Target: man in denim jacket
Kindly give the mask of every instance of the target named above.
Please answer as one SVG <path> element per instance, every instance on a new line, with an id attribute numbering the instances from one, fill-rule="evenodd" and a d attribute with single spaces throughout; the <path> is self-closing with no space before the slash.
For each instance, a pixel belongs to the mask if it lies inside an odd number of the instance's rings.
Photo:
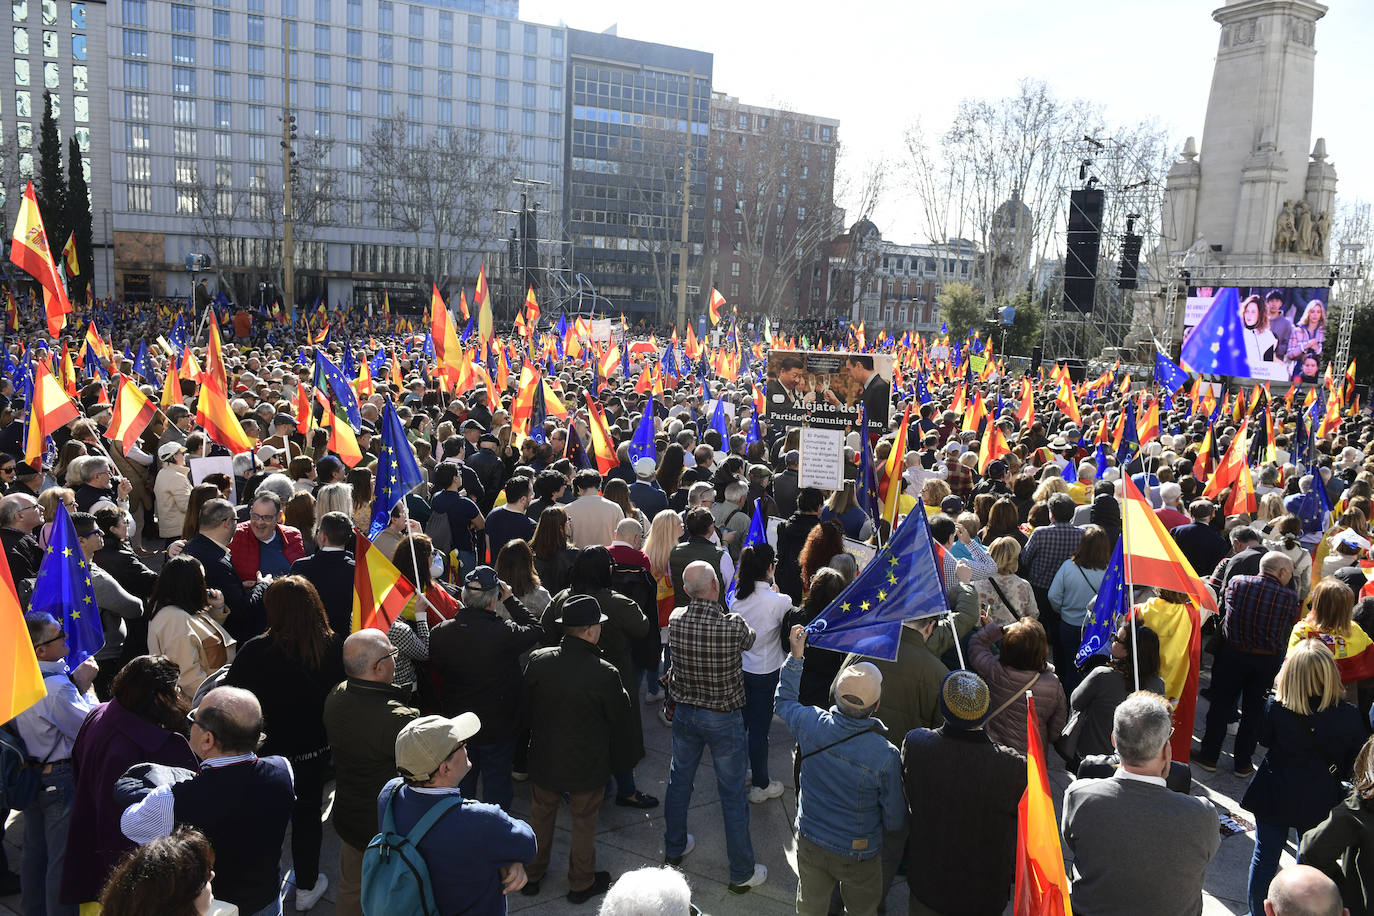
<path id="1" fill-rule="evenodd" d="M 829 712 L 797 702 L 806 636 L 802 626 L 794 626 L 789 635 L 791 655 L 783 665 L 775 709 L 797 738 L 801 754 L 797 852 L 798 873 L 797 912 L 802 916 L 827 914 L 833 889 L 838 881 L 846 912 L 858 916 L 874 915 L 883 898 L 881 857 L 883 833 L 902 829 L 907 812 L 901 779 L 899 751 L 884 737 L 885 727 L 874 715 L 881 697 L 882 675 L 872 663 L 863 662 L 844 669 L 835 685 L 836 704 Z"/>

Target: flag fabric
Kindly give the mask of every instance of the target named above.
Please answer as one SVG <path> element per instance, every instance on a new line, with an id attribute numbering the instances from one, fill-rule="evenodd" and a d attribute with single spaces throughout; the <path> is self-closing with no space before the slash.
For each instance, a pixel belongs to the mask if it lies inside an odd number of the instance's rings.
<path id="1" fill-rule="evenodd" d="M 378 451 L 375 492 L 369 538 L 374 537 L 389 524 L 391 511 L 406 495 L 424 481 L 413 448 L 408 439 L 390 398 L 387 398 L 380 422 L 380 447 Z"/>
<path id="2" fill-rule="evenodd" d="M 1165 695 L 1174 708 L 1173 717 L 1175 727 L 1171 742 L 1173 760 L 1189 764 L 1195 719 L 1202 646 L 1201 615 L 1194 603 L 1186 601 L 1181 606 L 1168 603 L 1161 597 L 1155 597 L 1134 609 L 1132 617 L 1155 632 L 1160 642 L 1160 656 L 1164 661 L 1160 673 L 1165 683 Z"/>
<path id="3" fill-rule="evenodd" d="M 66 315 L 72 312 L 66 289 L 53 258 L 32 182 L 28 181 L 19 206 L 16 223 L 12 234 L 11 261 L 35 279 L 44 289 L 43 298 L 49 335 L 55 339 L 66 325 Z"/>
<path id="4" fill-rule="evenodd" d="M 1042 745 L 1033 695 L 1027 693 L 1027 786 L 1019 804 L 1016 855 L 1015 888 L 1013 900 L 1013 916 L 1072 916 L 1069 885 L 1063 860 L 1060 836 L 1050 789 L 1044 749 Z"/>
<path id="5" fill-rule="evenodd" d="M 869 436 L 864 435 L 860 437 L 860 453 L 858 457 L 858 468 L 855 494 L 857 503 L 868 518 L 876 524 L 879 517 L 878 491 L 876 484 L 874 466 L 875 460 L 872 453 Z M 860 429 L 868 429 L 866 407 L 860 399 Z"/>
<path id="6" fill-rule="evenodd" d="M 628 455 L 632 464 L 644 457 L 653 458 L 657 463 L 657 452 L 654 434 L 655 430 L 655 404 L 654 397 L 651 391 L 643 413 L 629 446 Z"/>
<path id="7" fill-rule="evenodd" d="M 354 468 L 361 460 L 362 454 L 357 442 L 354 430 L 333 408 L 328 395 L 321 388 L 315 388 L 315 398 L 323 406 L 319 426 L 329 431 L 327 448 L 335 453 L 347 467 Z"/>
<path id="8" fill-rule="evenodd" d="M 311 406 L 302 384 L 298 379 L 296 392 L 291 401 L 292 407 L 296 422 L 297 432 L 304 436 L 308 433 L 312 416 Z"/>
<path id="9" fill-rule="evenodd" d="M 587 419 L 592 448 L 599 473 L 606 475 L 618 465 L 618 457 L 601 406 L 594 401 L 589 393 L 584 392 L 588 413 Z M 568 444 L 572 444 L 570 435 Z"/>
<path id="10" fill-rule="evenodd" d="M 492 305 L 490 299 L 485 273 L 485 264 L 479 266 L 479 273 L 474 296 L 474 304 L 477 309 L 477 332 L 484 346 L 490 343 L 494 338 Z"/>
<path id="11" fill-rule="evenodd" d="M 1005 455 L 1010 454 L 1010 448 L 1000 426 L 995 422 L 989 422 L 979 450 L 979 474 L 985 473 L 989 464 L 993 461 Z"/>
<path id="12" fill-rule="evenodd" d="M 114 401 L 110 423 L 105 433 L 105 437 L 119 442 L 126 457 L 157 411 L 153 404 L 130 379 L 122 376 Z"/>
<path id="13" fill-rule="evenodd" d="M 1330 525 L 1333 512 L 1324 484 L 1316 466 L 1309 465 L 1308 474 L 1312 475 L 1313 481 L 1310 489 L 1302 495 L 1295 513 L 1302 521 L 1304 540 L 1315 543 L 1315 539 L 1321 538 Z"/>
<path id="14" fill-rule="evenodd" d="M 7 722 L 46 696 L 46 688 L 26 626 L 7 558 L 0 550 L 0 724 Z"/>
<path id="15" fill-rule="evenodd" d="M 26 434 L 25 462 L 36 468 L 40 467 L 45 441 L 56 430 L 78 417 L 80 413 L 76 405 L 53 376 L 45 359 L 36 359 L 33 366 L 33 377 L 28 428 Z"/>
<path id="16" fill-rule="evenodd" d="M 1126 585 L 1122 539 L 1119 537 L 1093 603 L 1085 617 L 1080 644 L 1074 659 L 1074 664 L 1081 667 L 1092 655 L 1105 654 L 1109 651 L 1111 638 L 1122 620 L 1129 611 L 1128 591 Z"/>
<path id="17" fill-rule="evenodd" d="M 69 237 L 62 251 L 62 258 L 66 273 L 69 278 L 79 276 L 79 265 L 74 232 Z"/>
<path id="18" fill-rule="evenodd" d="M 754 502 L 750 525 L 746 533 L 746 537 L 741 546 L 741 550 L 767 541 L 767 528 L 766 517 L 761 506 L 761 499 L 756 498 Z M 724 607 L 728 609 L 732 604 L 736 594 L 738 583 L 738 566 L 737 564 L 726 592 Z"/>
<path id="19" fill-rule="evenodd" d="M 248 452 L 256 444 L 244 431 L 237 417 L 230 407 L 225 394 L 215 383 L 207 383 L 202 386 L 197 402 L 196 422 L 203 428 L 210 439 L 236 453 Z"/>
<path id="20" fill-rule="evenodd" d="M 730 437 L 724 398 L 718 398 L 715 403 L 710 420 L 710 428 L 717 432 L 720 437 L 723 449 L 728 449 Z"/>
<path id="21" fill-rule="evenodd" d="M 1200 605 L 1215 613 L 1217 609 L 1215 600 L 1209 588 L 1203 583 L 1129 475 L 1123 475 L 1122 538 L 1129 579 L 1132 584 L 1149 585 L 1183 593 L 1191 597 Z"/>
<path id="22" fill-rule="evenodd" d="M 822 648 L 896 661 L 901 625 L 904 620 L 942 615 L 949 610 L 925 512 L 917 510 L 907 514 L 889 541 L 825 610 L 807 625 L 808 643 Z"/>
<path id="23" fill-rule="evenodd" d="M 721 320 L 721 311 L 726 304 L 726 300 L 716 289 L 712 288 L 709 301 L 709 317 L 713 326 L 718 325 Z"/>
<path id="24" fill-rule="evenodd" d="M 361 428 L 362 422 L 358 401 L 348 376 L 326 356 L 317 349 L 315 354 L 316 368 L 316 388 L 322 387 L 321 380 L 325 381 L 344 411 L 350 424 L 356 430 Z"/>
<path id="25" fill-rule="evenodd" d="M 897 522 L 897 511 L 901 489 L 900 472 L 905 455 L 911 406 L 908 402 L 902 423 L 898 430 L 896 439 L 889 454 L 885 468 L 885 476 L 880 488 L 882 495 L 882 516 L 895 529 Z M 924 516 L 924 512 L 910 513 Z"/>
<path id="26" fill-rule="evenodd" d="M 132 372 L 145 382 L 156 383 L 156 377 L 150 359 L 146 340 L 141 340 L 138 352 L 132 367 Z"/>
<path id="27" fill-rule="evenodd" d="M 1188 375 L 1161 351 L 1157 350 L 1155 360 L 1155 382 L 1162 389 L 1171 393 L 1176 392 L 1186 385 L 1188 381 Z"/>
<path id="28" fill-rule="evenodd" d="M 397 567 L 365 538 L 361 531 L 355 531 L 355 576 L 352 612 L 352 631 L 357 632 L 363 629 L 378 629 L 385 633 L 400 616 L 406 605 L 415 594 L 415 586 L 402 576 Z"/>
<path id="29" fill-rule="evenodd" d="M 42 561 L 39 568 L 29 609 L 30 613 L 48 613 L 60 622 L 67 635 L 69 650 L 66 661 L 70 669 L 74 669 L 101 649 L 105 641 L 100 611 L 96 601 L 89 569 L 90 560 L 85 557 L 65 504 L 59 500 Z"/>
<path id="30" fill-rule="evenodd" d="M 541 313 L 533 287 L 529 286 L 525 303 L 527 323 L 532 334 L 535 330 Z"/>
<path id="31" fill-rule="evenodd" d="M 1233 287 L 1224 287 L 1214 298 L 1206 313 L 1185 339 L 1180 350 L 1180 358 L 1185 368 L 1194 373 L 1247 377 L 1254 376 L 1259 366 L 1252 366 L 1248 354 L 1237 289 Z"/>

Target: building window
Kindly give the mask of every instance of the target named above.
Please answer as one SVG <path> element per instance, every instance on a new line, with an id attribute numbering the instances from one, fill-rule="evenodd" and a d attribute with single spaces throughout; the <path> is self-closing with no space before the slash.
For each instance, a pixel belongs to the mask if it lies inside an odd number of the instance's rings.
<path id="1" fill-rule="evenodd" d="M 362 82 L 362 61 L 359 59 L 351 58 L 346 61 L 346 82 L 352 85 L 360 85 Z"/>
<path id="2" fill-rule="evenodd" d="M 18 86 L 30 86 L 30 64 L 29 60 L 17 58 L 14 62 L 15 84 Z"/>
<path id="3" fill-rule="evenodd" d="M 509 130 L 509 109 L 504 107 L 497 107 L 495 110 L 495 129 L 499 131 L 504 131 Z"/>
<path id="4" fill-rule="evenodd" d="M 146 58 L 148 54 L 147 32 L 140 29 L 124 28 L 122 32 L 123 51 L 124 57 Z M 17 39 L 15 49 L 16 53 L 21 53 L 27 54 L 27 30 L 15 29 L 16 38 L 21 32 L 25 37 L 25 46 L 22 53 L 19 48 Z"/>
<path id="5" fill-rule="evenodd" d="M 214 102 L 214 126 L 218 127 L 229 128 L 231 125 L 231 103 L 227 102 Z"/>
<path id="6" fill-rule="evenodd" d="M 391 36 L 387 35 L 378 35 L 378 58 L 384 60 L 391 60 L 393 57 L 393 41 Z"/>
<path id="7" fill-rule="evenodd" d="M 196 99 L 173 98 L 173 122 L 181 124 L 197 124 L 196 109 Z"/>
<path id="8" fill-rule="evenodd" d="M 551 55 L 556 58 L 562 58 L 564 53 L 564 38 L 563 33 L 555 31 L 551 35 Z"/>
<path id="9" fill-rule="evenodd" d="M 349 87 L 346 92 L 346 106 L 348 111 L 353 112 L 362 112 L 362 94 L 361 90 L 357 88 Z"/>
<path id="10" fill-rule="evenodd" d="M 122 0 L 122 20 L 127 25 L 147 26 L 147 7 L 146 0 Z M 16 21 L 22 17 L 16 16 Z"/>
<path id="11" fill-rule="evenodd" d="M 195 156 L 197 145 L 196 140 L 197 132 L 193 129 L 179 128 L 173 128 L 173 154 Z"/>
<path id="12" fill-rule="evenodd" d="M 377 85 L 384 88 L 391 88 L 393 84 L 393 69 L 391 64 L 383 63 L 379 63 L 377 73 Z"/>
<path id="13" fill-rule="evenodd" d="M 126 86 L 135 89 L 148 89 L 148 72 L 146 62 L 124 61 L 124 82 Z"/>
<path id="14" fill-rule="evenodd" d="M 131 154 L 126 156 L 127 180 L 135 182 L 151 182 L 151 158 L 146 155 L 135 155 Z"/>
<path id="15" fill-rule="evenodd" d="M 88 69 L 86 65 L 74 65 L 72 68 L 72 83 L 73 89 L 79 92 L 84 92 L 88 91 Z"/>
<path id="16" fill-rule="evenodd" d="M 498 20 L 496 24 L 496 47 L 509 50 L 511 41 L 510 30 L 510 22 Z"/>
<path id="17" fill-rule="evenodd" d="M 379 91 L 377 94 L 377 115 L 384 117 L 392 116 L 393 110 L 392 94 L 387 91 Z"/>
<path id="18" fill-rule="evenodd" d="M 151 189 L 147 186 L 127 185 L 127 209 L 131 211 L 151 211 Z"/>
<path id="19" fill-rule="evenodd" d="M 314 25 L 314 48 L 318 51 L 329 51 L 331 48 L 331 34 L 330 27 L 326 25 Z"/>
<path id="20" fill-rule="evenodd" d="M 251 73 L 263 73 L 265 70 L 265 52 L 264 48 L 250 45 L 247 49 L 247 70 Z"/>
<path id="21" fill-rule="evenodd" d="M 481 122 L 480 109 L 480 104 L 476 102 L 468 102 L 466 105 L 466 124 L 470 127 L 479 127 Z"/>
<path id="22" fill-rule="evenodd" d="M 527 107 L 534 108 L 537 100 L 537 87 L 533 84 L 522 84 L 522 104 Z"/>
<path id="23" fill-rule="evenodd" d="M 442 99 L 438 103 L 438 120 L 440 124 L 446 125 L 452 122 L 453 118 L 452 100 Z"/>
<path id="24" fill-rule="evenodd" d="M 454 14 L 449 11 L 439 11 L 439 39 L 442 41 L 452 41 L 454 37 Z"/>
<path id="25" fill-rule="evenodd" d="M 172 91 L 177 94 L 191 95 L 195 94 L 195 68 L 173 66 L 172 71 Z"/>
<path id="26" fill-rule="evenodd" d="M 445 69 L 452 69 L 453 63 L 453 45 L 440 43 L 438 50 L 438 63 L 440 68 Z"/>
<path id="27" fill-rule="evenodd" d="M 30 123 L 24 122 L 17 125 L 17 142 L 20 148 L 30 148 L 33 144 L 33 129 Z"/>
<path id="28" fill-rule="evenodd" d="M 409 118 L 413 121 L 422 121 L 424 108 L 422 96 L 412 94 L 407 96 L 407 113 Z"/>
<path id="29" fill-rule="evenodd" d="M 468 20 L 468 44 L 478 46 L 482 45 L 482 38 L 483 30 L 481 17 L 474 15 L 469 15 Z"/>
<path id="30" fill-rule="evenodd" d="M 418 67 L 409 67 L 407 72 L 408 82 L 408 90 L 411 92 L 424 92 L 424 85 L 423 70 Z"/>
<path id="31" fill-rule="evenodd" d="M 265 34 L 264 18 L 259 15 L 253 15 L 251 14 L 247 16 L 247 41 L 257 43 L 263 43 Z"/>
<path id="32" fill-rule="evenodd" d="M 481 80 L 479 76 L 469 75 L 466 82 L 467 88 L 467 97 L 470 99 L 480 99 L 481 95 Z"/>
<path id="33" fill-rule="evenodd" d="M 263 161 L 266 157 L 266 146 L 265 137 L 261 136 L 248 136 L 249 159 L 256 161 Z"/>
<path id="34" fill-rule="evenodd" d="M 362 140 L 362 118 L 357 116 L 348 116 L 346 119 L 346 136 L 349 141 L 358 142 Z"/>
<path id="35" fill-rule="evenodd" d="M 833 131 L 831 127 L 827 126 L 823 126 L 821 129 L 821 142 L 831 142 L 833 135 Z"/>
<path id="36" fill-rule="evenodd" d="M 51 90 L 59 89 L 60 84 L 60 70 L 58 64 L 54 62 L 46 62 L 43 69 L 44 73 L 44 88 Z"/>
<path id="37" fill-rule="evenodd" d="M 469 48 L 467 52 L 467 69 L 475 73 L 480 73 L 482 67 L 481 62 L 481 50 L 478 48 Z"/>
<path id="38" fill-rule="evenodd" d="M 451 73 L 443 72 L 438 73 L 438 94 L 443 97 L 451 97 L 453 94 L 453 82 Z"/>
<path id="39" fill-rule="evenodd" d="M 195 30 L 194 23 L 194 8 L 188 5 L 173 3 L 171 7 L 171 31 L 190 34 L 194 34 Z"/>
<path id="40" fill-rule="evenodd" d="M 265 85 L 264 78 L 260 76 L 248 76 L 248 96 L 251 101 L 261 102 L 265 100 Z"/>
<path id="41" fill-rule="evenodd" d="M 410 5 L 408 16 L 409 30 L 410 34 L 419 36 L 424 34 L 424 13 L 422 8 L 416 5 Z"/>
<path id="42" fill-rule="evenodd" d="M 72 55 L 75 60 L 86 60 L 88 51 L 87 36 L 82 34 L 75 34 L 71 36 L 72 40 Z"/>
<path id="43" fill-rule="evenodd" d="M 363 18 L 362 4 L 361 0 L 347 0 L 346 12 L 347 24 L 350 26 L 361 26 Z"/>
<path id="44" fill-rule="evenodd" d="M 315 108 L 322 110 L 328 110 L 331 106 L 331 100 L 330 85 L 325 83 L 316 83 L 314 88 L 315 90 Z"/>
<path id="45" fill-rule="evenodd" d="M 126 148 L 133 150 L 148 150 L 150 146 L 149 137 L 149 126 L 140 124 L 126 125 Z"/>
<path id="46" fill-rule="evenodd" d="M 327 22 L 331 20 L 330 0 L 315 0 L 315 14 L 314 18 L 318 21 Z"/>
<path id="47" fill-rule="evenodd" d="M 495 100 L 497 104 L 509 104 L 509 81 L 499 79 L 494 81 L 495 87 Z"/>
<path id="48" fill-rule="evenodd" d="M 415 39 L 408 39 L 408 63 L 415 65 L 420 65 L 424 63 L 423 42 Z"/>
<path id="49" fill-rule="evenodd" d="M 393 22 L 393 4 L 388 0 L 379 0 L 378 7 L 378 26 L 379 30 L 389 32 L 394 31 Z"/>
<path id="50" fill-rule="evenodd" d="M 260 132 L 265 131 L 266 116 L 265 115 L 265 107 L 257 105 L 249 105 L 248 110 L 249 130 Z"/>

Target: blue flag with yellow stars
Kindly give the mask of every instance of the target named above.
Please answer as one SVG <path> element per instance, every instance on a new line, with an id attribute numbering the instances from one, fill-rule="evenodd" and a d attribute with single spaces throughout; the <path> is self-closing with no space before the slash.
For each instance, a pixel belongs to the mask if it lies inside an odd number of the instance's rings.
<path id="1" fill-rule="evenodd" d="M 1141 444 L 1139 440 L 1136 418 L 1135 402 L 1133 398 L 1125 404 L 1125 415 L 1121 447 L 1117 451 L 1117 461 L 1119 465 L 1124 466 L 1134 454 L 1140 450 Z"/>
<path id="2" fill-rule="evenodd" d="M 566 450 L 565 457 L 569 459 L 575 469 L 589 469 L 593 467 L 591 460 L 574 425 L 570 423 L 567 429 Z"/>
<path id="3" fill-rule="evenodd" d="M 96 602 L 90 572 L 90 562 L 84 555 L 74 527 L 64 503 L 58 500 L 48 545 L 40 565 L 29 610 L 34 613 L 46 613 L 58 620 L 66 634 L 68 646 L 67 664 L 72 670 L 100 650 L 105 641 L 99 608 Z"/>
<path id="4" fill-rule="evenodd" d="M 1122 541 L 1119 537 L 1097 593 L 1095 603 L 1086 616 L 1082 627 L 1082 641 L 1075 657 L 1075 664 L 1080 666 L 1091 656 L 1109 651 L 1111 638 L 1129 610 L 1129 598 L 1126 582 Z"/>
<path id="5" fill-rule="evenodd" d="M 531 405 L 529 421 L 529 437 L 541 444 L 547 444 L 547 439 L 544 426 L 547 415 L 546 401 L 543 392 L 543 380 L 535 387 Z"/>
<path id="6" fill-rule="evenodd" d="M 1245 337 L 1246 331 L 1241 312 L 1237 288 L 1225 287 L 1218 292 L 1201 320 L 1184 341 L 1180 351 L 1181 363 L 1191 372 L 1202 374 L 1214 374 L 1245 378 L 1256 376 L 1259 366 L 1251 366 Z"/>
<path id="7" fill-rule="evenodd" d="M 133 374 L 138 376 L 141 380 L 147 383 L 156 383 L 157 379 L 150 360 L 146 340 L 141 340 L 139 350 L 132 367 Z"/>
<path id="8" fill-rule="evenodd" d="M 807 628 L 809 644 L 840 652 L 854 652 L 861 655 L 893 661 L 897 659 L 901 623 L 906 620 L 942 615 L 949 611 L 925 513 L 918 508 L 906 516 L 890 540 L 847 587 Z"/>
<path id="9" fill-rule="evenodd" d="M 757 404 L 753 404 L 753 417 L 749 429 L 746 434 L 745 443 L 746 450 L 751 445 L 756 442 L 762 441 L 761 428 L 761 419 L 758 411 Z"/>
<path id="10" fill-rule="evenodd" d="M 916 389 L 921 405 L 932 403 L 933 399 L 929 392 L 926 380 L 924 374 L 918 371 L 916 375 Z"/>
<path id="11" fill-rule="evenodd" d="M 767 525 L 760 498 L 755 498 L 751 522 L 741 549 L 748 548 L 767 541 Z M 738 564 L 736 564 L 735 572 L 727 589 L 725 599 L 725 606 L 727 610 L 733 602 L 738 587 Z"/>
<path id="12" fill-rule="evenodd" d="M 350 380 L 319 348 L 315 351 L 315 387 L 321 387 L 327 381 L 329 388 L 348 416 L 350 425 L 356 430 L 361 428 L 362 421 L 358 402 Z"/>
<path id="13" fill-rule="evenodd" d="M 375 496 L 368 538 L 373 538 L 388 525 L 392 509 L 413 489 L 423 482 L 415 454 L 391 400 L 387 397 L 380 423 L 381 446 L 378 451 Z"/>
<path id="14" fill-rule="evenodd" d="M 716 399 L 710 422 L 710 428 L 715 430 L 721 438 L 721 450 L 728 450 L 730 443 L 730 433 L 724 398 Z"/>
<path id="15" fill-rule="evenodd" d="M 1154 377 L 1158 387 L 1169 393 L 1176 392 L 1188 383 L 1188 376 L 1162 352 L 1156 350 Z"/>
<path id="16" fill-rule="evenodd" d="M 651 391 L 639 424 L 636 428 L 628 449 L 628 456 L 632 464 L 641 458 L 648 457 L 657 461 L 657 452 L 654 435 L 655 429 L 655 414 L 654 397 Z"/>
<path id="17" fill-rule="evenodd" d="M 874 460 L 868 435 L 860 435 L 861 448 L 859 456 L 855 495 L 859 507 L 870 520 L 877 521 L 879 517 L 878 493 L 874 468 Z M 868 430 L 866 406 L 860 400 L 860 430 Z"/>

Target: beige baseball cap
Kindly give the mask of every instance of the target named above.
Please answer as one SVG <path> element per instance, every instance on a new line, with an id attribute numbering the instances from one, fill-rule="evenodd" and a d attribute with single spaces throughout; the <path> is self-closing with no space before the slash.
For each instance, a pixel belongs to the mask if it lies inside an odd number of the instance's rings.
<path id="1" fill-rule="evenodd" d="M 403 775 L 418 781 L 425 781 L 431 778 L 440 765 L 456 750 L 457 746 L 477 734 L 481 726 L 478 716 L 470 711 L 453 718 L 430 715 L 413 720 L 404 727 L 396 738 L 395 753 L 397 768 Z"/>
<path id="2" fill-rule="evenodd" d="M 883 677 L 880 670 L 870 662 L 859 662 L 844 669 L 840 674 L 835 687 L 835 697 L 849 706 L 859 709 L 867 709 L 880 701 Z"/>

